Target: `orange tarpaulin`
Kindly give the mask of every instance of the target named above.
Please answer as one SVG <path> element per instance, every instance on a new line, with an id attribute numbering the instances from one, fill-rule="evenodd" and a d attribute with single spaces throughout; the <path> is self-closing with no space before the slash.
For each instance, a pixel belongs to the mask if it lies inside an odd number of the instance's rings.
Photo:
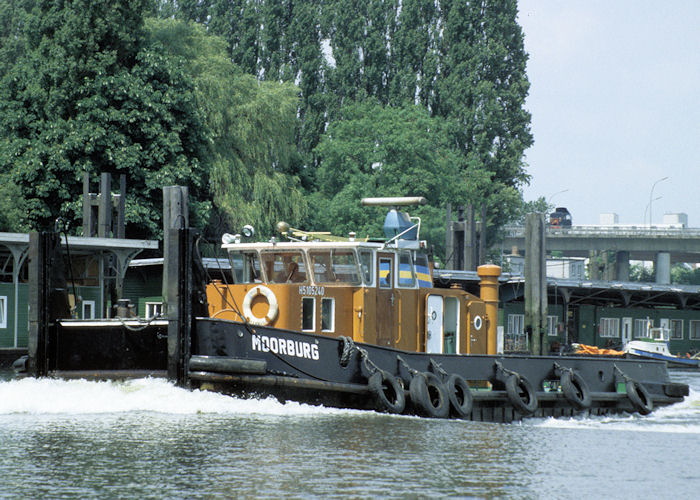
<path id="1" fill-rule="evenodd" d="M 623 356 L 625 352 L 612 349 L 598 348 L 600 347 L 581 344 L 575 344 L 572 346 L 576 349 L 575 354 L 584 354 L 603 355 Z"/>

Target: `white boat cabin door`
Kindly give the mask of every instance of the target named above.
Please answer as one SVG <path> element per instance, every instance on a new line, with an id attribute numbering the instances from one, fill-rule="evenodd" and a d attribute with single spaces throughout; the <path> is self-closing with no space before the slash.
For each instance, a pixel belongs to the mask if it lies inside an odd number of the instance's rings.
<path id="1" fill-rule="evenodd" d="M 426 352 L 431 353 L 443 353 L 444 339 L 443 310 L 444 308 L 443 297 L 438 295 L 428 294 L 426 298 Z"/>
<path id="2" fill-rule="evenodd" d="M 622 349 L 631 341 L 632 335 L 633 321 L 631 317 L 622 318 Z"/>

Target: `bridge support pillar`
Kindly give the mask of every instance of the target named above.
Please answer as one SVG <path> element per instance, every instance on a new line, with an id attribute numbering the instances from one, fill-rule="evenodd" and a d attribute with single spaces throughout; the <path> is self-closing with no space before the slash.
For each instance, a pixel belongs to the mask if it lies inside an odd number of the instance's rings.
<path id="1" fill-rule="evenodd" d="M 670 259 L 670 252 L 658 252 L 656 256 L 655 265 L 655 276 L 657 284 L 670 284 L 671 278 L 670 272 L 671 268 Z"/>
<path id="2" fill-rule="evenodd" d="M 629 253 L 628 251 L 616 251 L 615 274 L 615 279 L 618 281 L 630 281 L 630 276 Z"/>

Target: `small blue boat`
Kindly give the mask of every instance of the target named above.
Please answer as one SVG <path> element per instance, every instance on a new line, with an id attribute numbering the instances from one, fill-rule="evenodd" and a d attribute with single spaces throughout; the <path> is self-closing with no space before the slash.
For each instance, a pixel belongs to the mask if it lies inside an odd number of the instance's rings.
<path id="1" fill-rule="evenodd" d="M 668 346 L 669 336 L 668 329 L 662 328 L 649 328 L 649 336 L 635 341 L 628 342 L 624 349 L 627 356 L 666 361 L 669 368 L 679 368 L 696 369 L 700 368 L 700 360 L 695 357 L 682 357 L 671 354 Z"/>

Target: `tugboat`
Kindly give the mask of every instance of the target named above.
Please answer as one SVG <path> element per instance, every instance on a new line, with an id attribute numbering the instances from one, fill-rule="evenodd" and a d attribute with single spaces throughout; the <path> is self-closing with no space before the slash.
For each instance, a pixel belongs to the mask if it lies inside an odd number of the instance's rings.
<path id="1" fill-rule="evenodd" d="M 480 266 L 480 297 L 456 287 L 440 288 L 433 286 L 431 265 L 420 237 L 420 220 L 399 209 L 426 201 L 421 198 L 364 199 L 363 204 L 389 206 L 382 239 L 364 239 L 295 230 L 282 223 L 278 226 L 286 241 L 249 242 L 255 232 L 249 225 L 239 234 L 222 236 L 222 248 L 228 255 L 233 283 L 208 280 L 198 251 L 197 232 L 187 227 L 168 230 L 163 277 L 167 316 L 143 321 L 127 316 L 98 320 L 71 320 L 60 238 L 54 233 L 30 234 L 29 269 L 30 325 L 28 355 L 18 368 L 27 375 L 93 379 L 165 376 L 179 385 L 229 394 L 274 396 L 281 400 L 431 417 L 509 422 L 527 417 L 554 417 L 629 412 L 650 413 L 654 408 L 680 402 L 689 393 L 688 385 L 671 382 L 665 361 L 582 356 L 503 355 L 497 353 L 498 266 Z"/>
<path id="2" fill-rule="evenodd" d="M 420 222 L 398 208 L 426 202 L 423 198 L 363 198 L 362 204 L 389 206 L 384 227 L 385 239 L 358 239 L 352 232 L 347 238 L 295 230 L 282 223 L 277 226 L 287 241 L 247 242 L 244 236 L 224 234 L 221 246 L 230 259 L 234 283 L 212 282 L 205 288 L 210 318 L 197 318 L 187 375 L 192 385 L 224 392 L 270 394 L 280 399 L 442 418 L 451 417 L 507 422 L 529 416 L 559 416 L 585 412 L 596 414 L 620 411 L 648 413 L 655 407 L 679 402 L 688 391 L 685 385 L 671 383 L 663 363 L 569 356 L 496 355 L 496 345 L 499 266 L 480 266 L 481 290 L 479 298 L 459 288 L 433 288 L 432 269 L 419 234 Z"/>

